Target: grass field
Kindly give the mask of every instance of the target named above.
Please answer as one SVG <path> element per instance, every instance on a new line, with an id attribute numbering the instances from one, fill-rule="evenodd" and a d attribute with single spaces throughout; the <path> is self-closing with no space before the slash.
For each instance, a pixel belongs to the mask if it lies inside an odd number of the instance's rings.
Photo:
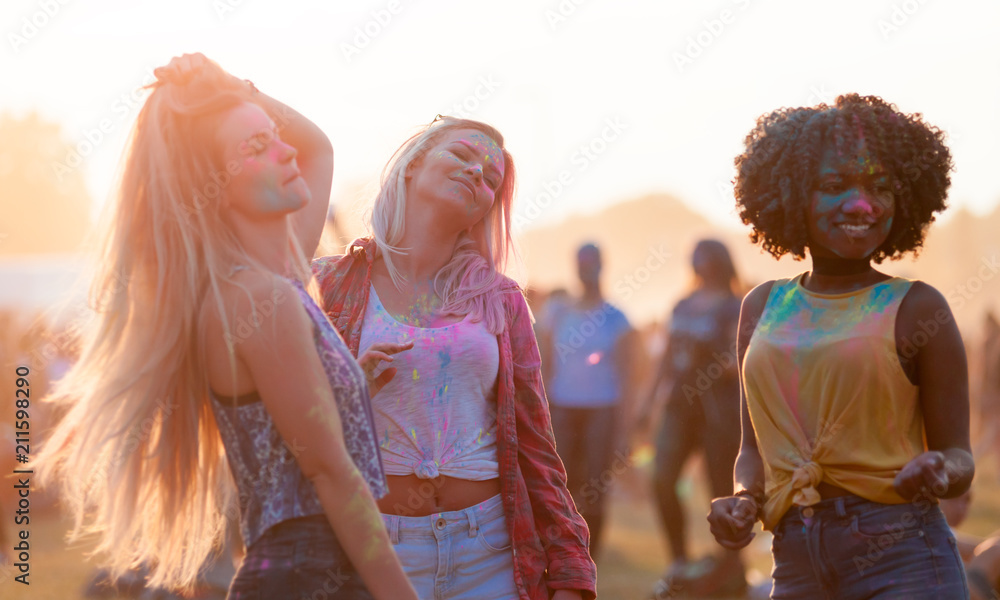
<path id="1" fill-rule="evenodd" d="M 637 467 L 621 476 L 616 483 L 611 509 L 605 547 L 598 558 L 599 596 L 602 600 L 642 600 L 648 597 L 652 586 L 666 565 L 667 556 L 648 494 L 645 469 Z M 0 600 L 72 600 L 80 597 L 81 586 L 93 569 L 93 562 L 85 562 L 85 547 L 67 548 L 63 538 L 68 523 L 54 513 L 40 518 L 33 518 L 30 531 L 31 553 L 31 586 L 25 586 L 13 581 L 14 574 L 8 569 L 0 571 Z M 979 467 L 974 488 L 974 499 L 969 517 L 960 529 L 968 534 L 984 536 L 1000 527 L 1000 488 L 995 460 Z M 700 466 L 693 462 L 679 488 L 687 494 L 692 556 L 699 556 L 716 550 L 704 519 L 708 500 L 699 476 Z M 766 533 L 758 535 L 744 555 L 751 570 L 751 578 L 766 576 L 772 566 L 769 552 L 770 536 Z"/>

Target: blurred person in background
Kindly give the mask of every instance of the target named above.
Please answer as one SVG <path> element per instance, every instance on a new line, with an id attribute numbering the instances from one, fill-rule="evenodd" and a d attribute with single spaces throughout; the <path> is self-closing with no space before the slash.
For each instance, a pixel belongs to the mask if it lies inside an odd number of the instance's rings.
<path id="1" fill-rule="evenodd" d="M 977 442 L 975 454 L 980 460 L 991 454 L 1000 454 L 1000 392 L 1000 323 L 992 311 L 988 311 L 985 316 L 982 329 L 983 337 L 981 341 L 978 395 L 978 424 L 979 438 Z"/>
<path id="2" fill-rule="evenodd" d="M 633 406 L 636 378 L 635 369 L 640 349 L 638 336 L 622 312 L 604 299 L 600 280 L 602 265 L 601 252 L 595 244 L 584 244 L 577 253 L 577 273 L 583 289 L 580 297 L 552 298 L 540 326 L 543 376 L 548 394 L 557 450 L 566 468 L 570 491 L 591 532 L 591 555 L 598 557 L 604 524 L 606 499 L 617 473 L 613 467 L 616 460 L 624 465 L 629 464 L 624 428 Z"/>
<path id="3" fill-rule="evenodd" d="M 567 289 L 560 287 L 549 291 L 540 307 L 532 307 L 534 319 L 533 328 L 540 343 L 541 341 L 541 336 L 545 333 L 543 325 L 547 322 L 549 313 L 562 311 L 564 306 L 570 299 L 570 295 Z M 546 387 L 547 395 L 549 395 Z"/>
<path id="4" fill-rule="evenodd" d="M 738 552 L 725 550 L 720 557 L 711 556 L 699 561 L 690 561 L 687 544 L 685 510 L 677 490 L 678 480 L 691 455 L 700 451 L 703 455 L 711 498 L 732 494 L 732 473 L 739 447 L 740 429 L 739 388 L 735 344 L 742 293 L 738 276 L 728 249 L 718 240 L 706 239 L 696 243 L 691 260 L 695 288 L 673 307 L 669 322 L 667 344 L 644 404 L 637 412 L 637 429 L 646 430 L 663 386 L 670 386 L 657 439 L 653 483 L 658 513 L 673 561 L 653 592 L 662 594 L 663 590 L 682 588 L 687 595 L 738 594 L 746 589 L 744 569 Z"/>

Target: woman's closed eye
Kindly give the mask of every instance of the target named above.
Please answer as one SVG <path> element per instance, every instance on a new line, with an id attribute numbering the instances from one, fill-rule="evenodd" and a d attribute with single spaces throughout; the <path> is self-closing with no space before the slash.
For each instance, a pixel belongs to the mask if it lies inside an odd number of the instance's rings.
<path id="1" fill-rule="evenodd" d="M 888 180 L 879 180 L 874 183 L 872 187 L 874 192 L 880 195 L 894 192 L 893 191 L 893 187 Z"/>
<path id="2" fill-rule="evenodd" d="M 500 184 L 499 178 L 493 176 L 488 176 L 484 178 L 488 186 L 495 192 Z M 465 163 L 469 163 L 471 156 L 468 151 L 469 150 L 463 148 L 462 150 L 452 152 Z M 487 171 L 490 173 L 493 171 Z"/>
<path id="3" fill-rule="evenodd" d="M 842 180 L 838 179 L 829 179 L 821 182 L 818 188 L 821 192 L 833 194 L 839 193 L 844 190 L 844 185 Z"/>

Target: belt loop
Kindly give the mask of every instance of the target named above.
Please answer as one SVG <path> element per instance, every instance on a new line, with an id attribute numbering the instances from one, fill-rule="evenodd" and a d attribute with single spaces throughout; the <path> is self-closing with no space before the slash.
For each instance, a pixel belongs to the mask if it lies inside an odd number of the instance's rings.
<path id="1" fill-rule="evenodd" d="M 469 532 L 469 537 L 476 537 L 478 534 L 479 525 L 478 524 L 475 513 L 475 508 L 471 508 L 466 510 L 466 514 L 468 518 L 470 527 Z"/>
<path id="2" fill-rule="evenodd" d="M 845 507 L 845 496 L 839 496 L 841 497 L 836 497 L 835 502 L 836 512 L 837 516 L 842 518 L 848 516 Z"/>
<path id="3" fill-rule="evenodd" d="M 388 515 L 388 527 L 387 527 L 391 543 L 394 545 L 398 545 L 400 541 L 399 536 L 399 524 L 400 518 L 396 515 Z"/>

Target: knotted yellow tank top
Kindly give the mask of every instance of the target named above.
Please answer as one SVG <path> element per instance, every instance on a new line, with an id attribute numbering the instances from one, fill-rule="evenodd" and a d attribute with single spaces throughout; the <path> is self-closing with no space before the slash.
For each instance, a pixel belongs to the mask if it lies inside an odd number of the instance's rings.
<path id="1" fill-rule="evenodd" d="M 822 499 L 815 488 L 822 480 L 869 500 L 891 505 L 906 502 L 892 487 L 896 472 L 926 448 L 917 387 L 909 381 L 900 363 L 895 342 L 895 322 L 898 308 L 913 281 L 896 277 L 856 291 L 840 294 L 818 294 L 801 287 L 802 274 L 794 278 L 775 281 L 746 352 L 742 372 L 749 412 L 764 466 L 766 500 L 763 513 L 764 529 L 772 530 L 791 505 L 808 506 Z"/>

